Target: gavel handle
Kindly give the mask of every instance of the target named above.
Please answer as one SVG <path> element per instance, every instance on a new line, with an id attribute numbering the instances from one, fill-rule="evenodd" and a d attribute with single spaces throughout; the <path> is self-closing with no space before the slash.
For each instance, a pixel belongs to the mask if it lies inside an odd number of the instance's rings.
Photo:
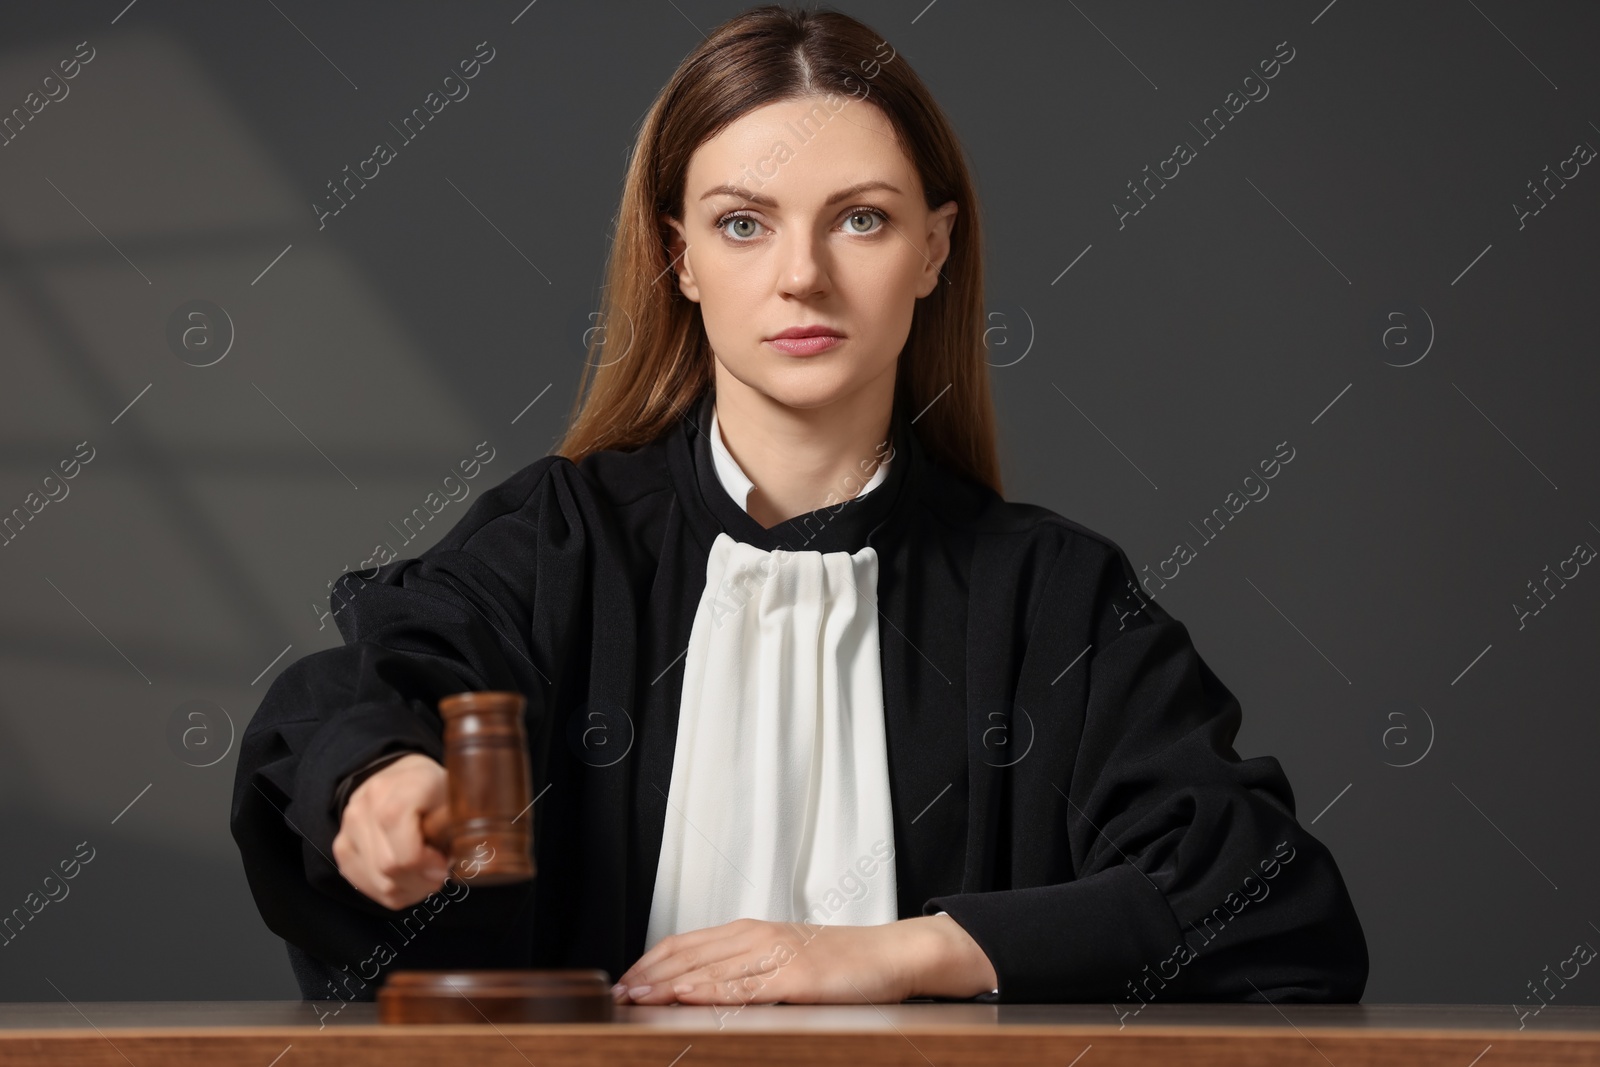
<path id="1" fill-rule="evenodd" d="M 438 848 L 448 855 L 450 850 L 451 811 L 448 804 L 425 814 L 422 821 L 422 834 L 425 842 Z"/>

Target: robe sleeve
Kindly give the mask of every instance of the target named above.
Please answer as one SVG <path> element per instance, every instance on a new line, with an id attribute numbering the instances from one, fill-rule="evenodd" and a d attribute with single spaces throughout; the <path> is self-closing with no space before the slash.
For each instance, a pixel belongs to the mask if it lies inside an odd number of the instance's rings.
<path id="1" fill-rule="evenodd" d="M 513 690 L 527 695 L 531 747 L 545 722 L 546 669 L 538 663 L 535 618 L 559 624 L 563 612 L 577 609 L 588 544 L 562 456 L 547 456 L 481 494 L 439 542 L 419 555 L 341 577 L 329 602 L 345 643 L 295 660 L 274 679 L 242 737 L 229 821 L 253 895 L 269 929 L 318 958 L 341 967 L 372 957 L 375 937 L 394 943 L 402 914 L 365 897 L 341 875 L 331 854 L 345 799 L 339 787 L 383 757 L 417 750 L 443 762 L 442 721 L 436 706 L 443 696 L 470 690 Z M 507 936 L 531 909 L 532 883 L 469 888 L 427 918 L 431 933 L 403 950 L 407 966 L 515 966 L 528 939 Z"/>
<path id="2" fill-rule="evenodd" d="M 941 896 L 924 903 L 923 914 L 945 909 L 983 948 L 997 972 L 1000 1002 L 1109 1001 L 1130 1012 L 1150 1001 L 1359 1001 L 1367 978 L 1368 956 L 1362 927 L 1330 851 L 1296 822 L 1291 786 L 1276 758 L 1240 759 L 1232 747 L 1241 721 L 1241 705 L 1198 655 L 1186 627 L 1143 592 L 1125 554 L 1114 544 L 1079 536 L 1067 543 L 1046 581 L 1046 592 L 1029 635 L 1023 675 L 1034 680 L 1018 702 L 1068 718 L 1081 714 L 1076 746 L 1060 744 L 1029 772 L 1049 779 L 1032 796 L 1060 806 L 1032 846 L 1063 854 L 1073 878 L 1053 884 Z M 1079 710 L 1049 696 L 1049 680 L 1088 642 L 1087 696 Z M 1029 660 L 1057 664 L 1046 671 L 1028 669 Z"/>
<path id="3" fill-rule="evenodd" d="M 422 748 L 396 750 L 380 756 L 369 762 L 354 772 L 346 775 L 340 780 L 336 788 L 332 807 L 334 816 L 340 819 L 351 794 L 360 783 L 389 764 L 411 753 L 427 754 Z"/>

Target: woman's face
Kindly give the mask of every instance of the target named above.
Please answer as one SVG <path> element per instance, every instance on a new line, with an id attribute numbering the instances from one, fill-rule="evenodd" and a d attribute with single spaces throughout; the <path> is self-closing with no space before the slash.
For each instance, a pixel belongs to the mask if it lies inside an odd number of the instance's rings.
<path id="1" fill-rule="evenodd" d="M 682 220 L 666 219 L 678 234 L 671 250 L 683 294 L 699 304 L 710 345 L 723 372 L 776 401 L 796 409 L 825 406 L 874 382 L 892 385 L 897 360 L 909 334 L 915 300 L 932 292 L 949 251 L 949 233 L 957 207 L 953 200 L 930 212 L 915 168 L 900 148 L 885 114 L 853 97 L 833 95 L 780 102 L 751 111 L 696 149 L 688 167 Z M 789 327 L 825 326 L 843 336 L 832 346 L 808 355 L 786 351 L 771 340 Z"/>

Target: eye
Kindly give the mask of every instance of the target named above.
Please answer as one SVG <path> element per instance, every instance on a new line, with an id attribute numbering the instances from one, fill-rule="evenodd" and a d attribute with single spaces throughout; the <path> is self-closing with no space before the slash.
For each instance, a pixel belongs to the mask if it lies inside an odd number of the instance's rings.
<path id="1" fill-rule="evenodd" d="M 888 213 L 878 207 L 860 206 L 853 209 L 845 216 L 844 227 L 847 232 L 860 236 L 868 236 L 882 229 L 889 221 Z M 753 243 L 756 235 L 748 228 L 733 229 L 739 224 L 746 223 L 751 227 L 764 227 L 763 223 L 748 214 L 740 212 L 731 212 L 722 216 L 713 224 L 713 228 L 723 231 L 723 235 L 733 243 Z M 866 229 L 858 228 L 855 224 L 860 220 L 876 218 L 880 224 Z"/>
<path id="2" fill-rule="evenodd" d="M 758 226 L 762 225 L 750 215 L 730 213 L 717 220 L 713 227 L 724 231 L 724 237 L 729 235 L 724 228 L 731 223 L 747 223 L 751 226 Z M 732 239 L 737 243 L 747 243 L 754 235 L 741 230 L 740 236 Z"/>
<path id="3" fill-rule="evenodd" d="M 874 207 L 862 207 L 853 210 L 846 218 L 846 228 L 848 232 L 860 234 L 869 234 L 881 229 L 882 225 L 876 226 L 866 230 L 856 229 L 850 224 L 859 219 L 876 219 L 886 226 L 888 222 L 888 216 L 886 212 Z"/>

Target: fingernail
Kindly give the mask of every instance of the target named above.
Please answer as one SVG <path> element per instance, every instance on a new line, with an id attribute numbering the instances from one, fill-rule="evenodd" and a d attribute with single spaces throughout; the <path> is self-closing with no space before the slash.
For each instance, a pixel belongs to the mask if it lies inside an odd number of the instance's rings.
<path id="1" fill-rule="evenodd" d="M 611 987 L 611 992 L 614 994 L 621 992 L 625 992 L 627 987 L 619 981 Z"/>
<path id="2" fill-rule="evenodd" d="M 682 995 L 693 992 L 694 986 L 688 983 L 680 983 L 674 986 L 674 993 Z"/>
<path id="3" fill-rule="evenodd" d="M 652 990 L 653 986 L 649 985 L 641 985 L 639 986 L 630 987 L 628 991 L 630 996 L 636 999 L 645 996 Z"/>

